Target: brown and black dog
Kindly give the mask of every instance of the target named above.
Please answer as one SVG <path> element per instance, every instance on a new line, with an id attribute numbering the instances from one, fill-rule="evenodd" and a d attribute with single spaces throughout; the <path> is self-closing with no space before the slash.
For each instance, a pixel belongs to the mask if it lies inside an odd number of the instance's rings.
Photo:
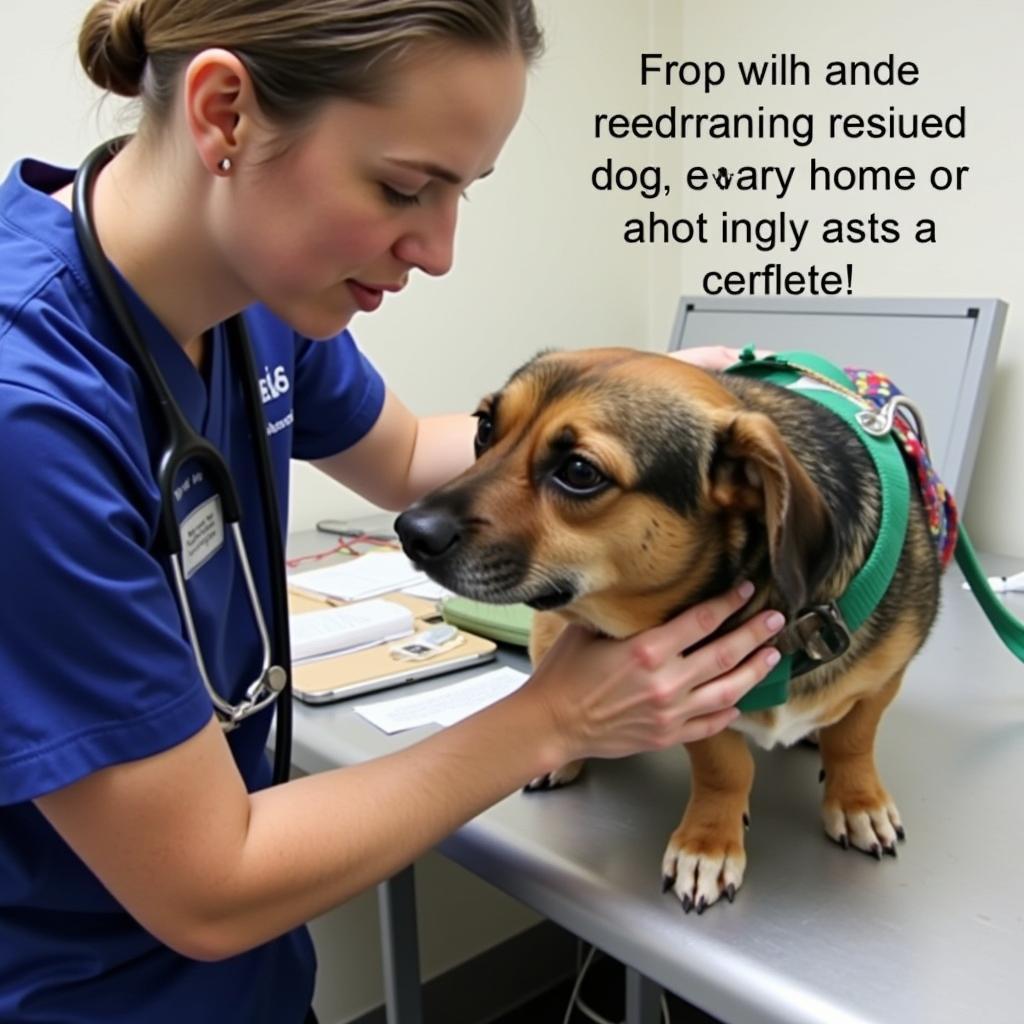
<path id="1" fill-rule="evenodd" d="M 478 410 L 477 461 L 470 469 L 405 512 L 396 525 L 407 554 L 438 582 L 464 596 L 495 603 L 525 602 L 537 610 L 530 652 L 535 664 L 569 621 L 612 637 L 628 637 L 748 578 L 756 584 L 756 595 L 726 629 L 765 607 L 780 608 L 788 617 L 841 595 L 872 550 L 880 518 L 879 482 L 868 452 L 849 426 L 806 396 L 771 384 L 707 372 L 667 356 L 624 348 L 541 354 L 512 375 L 504 389 L 484 399 Z M 746 714 L 716 737 L 688 745 L 693 780 L 688 806 L 665 851 L 661 873 L 687 909 L 703 910 L 724 895 L 731 901 L 745 873 L 744 829 L 754 764 L 744 733 L 763 746 L 789 745 L 816 731 L 825 775 L 824 827 L 831 839 L 875 855 L 894 852 L 904 833 L 897 809 L 877 775 L 873 752 L 877 725 L 936 616 L 940 566 L 921 504 L 913 500 L 906 538 L 890 589 L 841 657 L 792 679 L 785 705 Z M 573 763 L 537 783 L 538 789 L 574 780 L 581 765 Z"/>

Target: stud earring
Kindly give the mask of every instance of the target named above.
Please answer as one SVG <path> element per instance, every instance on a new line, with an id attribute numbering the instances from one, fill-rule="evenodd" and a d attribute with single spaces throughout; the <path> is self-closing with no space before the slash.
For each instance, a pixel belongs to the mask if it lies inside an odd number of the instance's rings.
<path id="1" fill-rule="evenodd" d="M 232 168 L 232 163 L 229 157 L 225 156 L 218 162 L 217 167 L 220 172 L 224 174 L 229 174 Z"/>

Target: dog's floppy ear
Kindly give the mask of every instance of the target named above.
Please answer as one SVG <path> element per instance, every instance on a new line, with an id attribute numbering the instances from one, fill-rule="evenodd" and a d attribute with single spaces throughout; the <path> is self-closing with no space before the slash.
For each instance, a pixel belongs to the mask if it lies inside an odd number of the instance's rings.
<path id="1" fill-rule="evenodd" d="M 711 497 L 721 507 L 742 512 L 762 512 L 766 526 L 772 574 L 791 613 L 805 606 L 814 587 L 827 570 L 832 560 L 833 534 L 831 514 L 820 493 L 799 461 L 795 458 L 771 420 L 759 412 L 742 412 L 731 417 L 719 430 L 716 450 L 711 463 Z"/>

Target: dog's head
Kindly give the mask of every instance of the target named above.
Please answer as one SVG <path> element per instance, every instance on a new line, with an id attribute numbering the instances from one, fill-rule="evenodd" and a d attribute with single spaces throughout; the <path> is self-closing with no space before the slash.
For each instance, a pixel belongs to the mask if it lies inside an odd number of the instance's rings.
<path id="1" fill-rule="evenodd" d="M 484 399 L 477 411 L 476 463 L 468 470 L 400 515 L 396 525 L 407 555 L 439 583 L 465 596 L 492 603 L 524 602 L 540 610 L 556 609 L 611 636 L 627 636 L 750 574 L 772 585 L 785 610 L 795 611 L 807 602 L 830 538 L 830 517 L 822 498 L 767 416 L 749 410 L 713 375 L 666 356 L 619 348 L 542 354 L 516 372 L 502 390 Z"/>

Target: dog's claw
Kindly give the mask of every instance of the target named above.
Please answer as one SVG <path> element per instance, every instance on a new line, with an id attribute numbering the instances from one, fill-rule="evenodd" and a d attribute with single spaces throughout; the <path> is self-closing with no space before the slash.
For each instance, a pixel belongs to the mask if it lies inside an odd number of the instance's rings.
<path id="1" fill-rule="evenodd" d="M 882 851 L 880 845 L 877 843 L 873 843 L 869 852 L 879 863 L 882 859 Z"/>
<path id="2" fill-rule="evenodd" d="M 697 845 L 700 836 L 694 841 L 688 841 L 681 828 L 670 839 L 661 863 L 659 873 L 663 880 L 672 875 L 673 893 L 686 915 L 695 909 L 699 916 L 726 896 L 731 903 L 742 884 L 746 860 L 743 848 L 740 826 L 741 809 L 737 808 L 732 819 L 730 831 L 721 845 L 709 850 Z"/>
<path id="3" fill-rule="evenodd" d="M 844 833 L 840 835 L 837 841 L 840 846 L 846 851 L 849 847 L 849 840 L 847 835 Z"/>
<path id="4" fill-rule="evenodd" d="M 895 844 L 884 846 L 884 853 L 894 858 L 897 858 L 898 854 Z"/>
<path id="5" fill-rule="evenodd" d="M 667 874 L 662 876 L 662 885 L 661 890 L 663 894 L 668 892 L 672 887 L 675 881 L 675 877 Z"/>
<path id="6" fill-rule="evenodd" d="M 819 772 L 818 780 L 820 784 L 825 781 L 826 777 L 826 772 L 823 767 Z"/>
<path id="7" fill-rule="evenodd" d="M 748 813 L 744 812 L 743 817 L 743 822 L 744 828 L 749 829 L 750 825 L 750 817 Z"/>
<path id="8" fill-rule="evenodd" d="M 906 833 L 904 828 L 900 825 L 897 825 L 895 828 L 897 839 L 901 842 L 905 841 L 906 837 Z"/>

